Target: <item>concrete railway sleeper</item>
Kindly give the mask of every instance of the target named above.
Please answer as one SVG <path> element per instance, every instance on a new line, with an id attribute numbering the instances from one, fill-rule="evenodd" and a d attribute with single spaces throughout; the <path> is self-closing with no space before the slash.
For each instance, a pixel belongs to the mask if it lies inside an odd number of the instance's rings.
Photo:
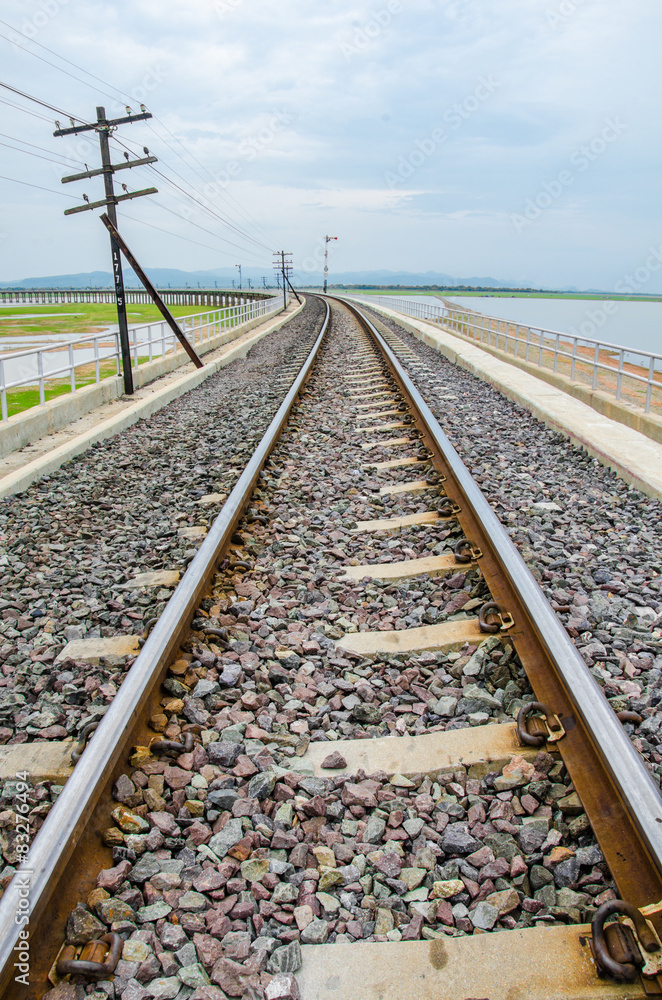
<path id="1" fill-rule="evenodd" d="M 662 803 L 624 729 L 486 501 L 387 342 L 359 311 L 333 302 L 333 325 L 324 329 L 290 392 L 154 628 L 30 850 L 22 877 L 29 888 L 29 989 L 16 981 L 17 899 L 11 885 L 0 902 L 4 995 L 103 1000 L 222 1000 L 226 997 L 317 1000 L 455 997 L 599 998 L 661 995 Z"/>

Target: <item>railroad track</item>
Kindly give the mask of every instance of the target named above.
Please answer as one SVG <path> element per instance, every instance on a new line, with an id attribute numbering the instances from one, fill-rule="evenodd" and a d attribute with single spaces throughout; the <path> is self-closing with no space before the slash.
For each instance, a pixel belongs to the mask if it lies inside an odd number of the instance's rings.
<path id="1" fill-rule="evenodd" d="M 25 869 L 0 901 L 3 996 L 42 996 L 55 985 L 62 1000 L 82 996 L 78 983 L 98 982 L 94 1000 L 238 996 L 312 1000 L 450 996 L 465 998 L 639 997 L 662 994 L 657 972 L 662 892 L 662 803 L 624 729 L 500 524 L 407 374 L 417 361 L 395 334 L 383 334 L 357 310 L 337 301 L 291 390 L 151 634 L 30 850 Z M 640 946 L 622 922 L 601 927 L 620 906 L 616 896 L 648 917 L 637 916 Z M 27 964 L 29 984 L 15 981 Z M 20 935 L 29 911 L 29 941 Z M 66 979 L 80 968 L 91 977 Z"/>

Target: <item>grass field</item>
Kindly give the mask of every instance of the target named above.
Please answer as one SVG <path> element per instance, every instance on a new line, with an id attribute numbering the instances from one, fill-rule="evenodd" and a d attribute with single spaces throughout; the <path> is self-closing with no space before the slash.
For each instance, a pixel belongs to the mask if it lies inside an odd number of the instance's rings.
<path id="1" fill-rule="evenodd" d="M 50 304 L 42 306 L 31 305 L 0 308 L 0 336 L 18 336 L 58 334 L 83 335 L 87 333 L 101 332 L 117 325 L 117 311 L 114 304 L 67 303 L 59 305 Z M 128 324 L 139 324 L 163 319 L 155 306 L 150 304 L 130 304 L 128 308 Z M 208 310 L 190 306 L 168 306 L 175 317 L 194 315 Z"/>
<path id="2" fill-rule="evenodd" d="M 39 388 L 35 386 L 7 390 L 7 412 L 9 417 L 40 404 Z M 69 378 L 50 379 L 45 386 L 45 402 L 71 392 L 71 384 Z M 90 364 L 79 367 L 76 371 L 76 390 L 95 382 L 95 371 L 94 364 Z M 115 359 L 100 362 L 100 380 L 117 375 L 117 369 Z M 149 362 L 149 358 L 145 356 L 138 359 L 139 365 Z"/>

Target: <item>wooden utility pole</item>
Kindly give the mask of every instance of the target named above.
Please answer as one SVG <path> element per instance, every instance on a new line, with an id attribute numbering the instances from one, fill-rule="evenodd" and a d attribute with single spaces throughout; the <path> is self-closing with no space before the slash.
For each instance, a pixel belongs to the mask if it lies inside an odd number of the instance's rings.
<path id="1" fill-rule="evenodd" d="M 281 251 L 274 252 L 274 270 L 278 273 L 282 274 L 282 280 L 284 308 L 287 306 L 287 286 L 289 282 L 287 277 L 292 270 L 292 256 L 291 252 Z"/>
<path id="2" fill-rule="evenodd" d="M 102 201 L 92 202 L 84 195 L 86 204 L 64 211 L 66 216 L 101 207 L 107 208 L 108 216 L 115 230 L 117 229 L 116 203 L 157 192 L 157 188 L 150 188 L 117 196 L 114 191 L 113 175 L 116 171 L 155 162 L 157 158 L 150 155 L 146 148 L 146 157 L 118 164 L 111 164 L 109 138 L 119 125 L 152 118 L 141 104 L 141 115 L 130 114 L 119 119 L 107 120 L 104 106 L 96 109 L 97 123 L 56 130 L 53 135 L 57 137 L 93 130 L 99 134 L 102 168 L 64 177 L 61 183 L 66 183 L 102 175 L 104 179 L 105 197 Z M 130 395 L 134 392 L 125 297 L 120 250 L 119 245 L 111 230 L 110 238 L 112 265 L 117 310 L 125 394 Z"/>
<path id="3" fill-rule="evenodd" d="M 133 254 L 117 230 L 116 226 L 110 219 L 110 213 L 104 214 L 100 218 L 108 230 L 114 243 L 122 252 L 130 265 L 143 284 L 171 329 L 197 368 L 204 367 L 197 353 L 184 334 L 162 299 Z"/>

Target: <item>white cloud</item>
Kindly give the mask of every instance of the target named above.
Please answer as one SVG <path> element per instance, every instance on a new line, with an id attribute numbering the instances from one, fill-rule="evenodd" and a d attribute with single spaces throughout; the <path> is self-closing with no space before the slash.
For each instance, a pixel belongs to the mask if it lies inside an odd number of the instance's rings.
<path id="1" fill-rule="evenodd" d="M 217 242 L 194 223 L 265 256 L 236 229 L 308 257 L 322 232 L 337 228 L 346 234 L 335 250 L 337 267 L 437 269 L 452 273 L 531 274 L 539 283 L 597 284 L 624 270 L 659 229 L 657 104 L 658 40 L 662 13 L 654 0 L 534 0 L 403 0 L 399 11 L 385 0 L 290 1 L 286 10 L 269 0 L 39 0 L 5 0 L 1 17 L 114 86 L 89 80 L 82 84 L 0 39 L 3 76 L 15 85 L 77 115 L 93 116 L 98 103 L 115 115 L 143 100 L 159 120 L 121 129 L 119 136 L 137 150 L 147 144 L 172 182 L 193 189 L 236 228 L 224 228 L 219 220 L 196 208 L 189 223 L 179 215 L 184 196 L 158 177 L 159 196 L 134 203 L 125 212 L 212 246 Z M 3 147 L 3 174 L 53 189 L 52 195 L 1 180 L 0 278 L 107 267 L 106 237 L 92 213 L 65 219 L 62 193 L 99 195 L 99 179 L 62 188 L 58 176 L 76 168 L 35 159 Z M 623 136 L 516 240 L 509 217 L 563 169 L 576 147 L 595 138 L 607 119 L 619 116 L 629 125 Z M 0 105 L 3 132 L 90 166 L 99 162 L 94 139 L 58 140 L 51 138 L 53 113 L 25 104 L 48 122 Z M 235 263 L 236 249 L 210 251 L 128 222 L 146 263 L 188 268 Z M 441 126 L 449 137 L 391 189 L 384 177 Z M 500 82 L 494 94 L 464 115 L 479 80 L 493 74 Z M 127 180 L 133 190 L 151 177 L 145 169 Z M 462 126 L 454 128 L 448 118 L 459 106 Z M 27 45 L 45 59 L 59 62 L 47 52 Z"/>

